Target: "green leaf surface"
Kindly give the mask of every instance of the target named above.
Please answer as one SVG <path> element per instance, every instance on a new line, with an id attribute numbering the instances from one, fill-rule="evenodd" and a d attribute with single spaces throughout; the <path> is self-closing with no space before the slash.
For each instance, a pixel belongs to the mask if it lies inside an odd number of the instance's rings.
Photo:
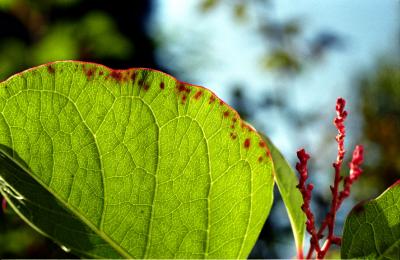
<path id="1" fill-rule="evenodd" d="M 80 256 L 106 258 L 245 258 L 250 252 L 270 211 L 273 198 L 273 175 L 272 162 L 265 144 L 253 128 L 241 120 L 236 112 L 208 90 L 181 82 L 161 72 L 145 69 L 115 70 L 95 64 L 68 61 L 43 65 L 18 74 L 0 84 L 0 190 L 18 214 L 34 228 Z"/>
<path id="2" fill-rule="evenodd" d="M 292 229 L 295 241 L 297 252 L 302 252 L 304 236 L 305 232 L 305 226 L 306 218 L 304 213 L 301 209 L 301 205 L 303 204 L 303 200 L 302 196 L 300 192 L 296 187 L 298 183 L 298 179 L 294 171 L 290 165 L 287 161 L 271 141 L 268 137 L 264 137 L 271 154 L 273 160 L 275 175 L 275 181 L 278 187 L 280 194 L 285 205 Z"/>
<path id="3" fill-rule="evenodd" d="M 383 259 L 400 259 L 400 179 L 377 198 L 368 202 L 359 204 L 355 206 L 346 219 L 343 235 L 341 254 L 343 258 Z"/>

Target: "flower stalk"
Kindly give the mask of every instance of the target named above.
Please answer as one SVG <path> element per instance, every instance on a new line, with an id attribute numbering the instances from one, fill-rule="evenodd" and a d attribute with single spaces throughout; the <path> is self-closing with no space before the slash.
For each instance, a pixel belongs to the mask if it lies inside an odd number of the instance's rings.
<path id="1" fill-rule="evenodd" d="M 297 186 L 301 193 L 303 198 L 303 204 L 301 207 L 307 218 L 306 225 L 306 229 L 310 236 L 310 247 L 306 259 L 311 259 L 315 253 L 318 260 L 324 258 L 332 244 L 341 245 L 341 238 L 334 235 L 334 231 L 336 215 L 344 199 L 350 195 L 350 190 L 352 185 L 362 173 L 360 166 L 363 161 L 363 146 L 357 145 L 353 153 L 352 159 L 349 165 L 350 169 L 349 175 L 344 178 L 340 175 L 344 157 L 346 152 L 344 148 L 344 142 L 346 134 L 344 122 L 348 114 L 345 109 L 345 100 L 342 98 L 338 98 L 336 104 L 336 116 L 334 120 L 334 124 L 338 131 L 336 138 L 337 146 L 337 156 L 336 160 L 333 164 L 334 172 L 334 176 L 333 185 L 330 186 L 332 197 L 330 209 L 318 230 L 315 225 L 315 219 L 310 206 L 311 198 L 311 194 L 313 187 L 312 183 L 306 184 L 308 177 L 307 162 L 311 156 L 302 148 L 296 153 L 299 161 L 296 165 L 296 169 L 299 174 L 299 183 Z M 320 246 L 320 240 L 324 238 L 324 231 L 328 228 L 328 234 L 322 246 Z M 343 189 L 339 192 L 341 180 L 343 183 Z"/>

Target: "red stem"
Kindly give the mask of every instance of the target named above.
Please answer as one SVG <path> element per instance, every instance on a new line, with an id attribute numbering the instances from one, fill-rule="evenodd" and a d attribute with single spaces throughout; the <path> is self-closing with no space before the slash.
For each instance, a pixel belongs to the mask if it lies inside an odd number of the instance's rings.
<path id="1" fill-rule="evenodd" d="M 302 248 L 298 248 L 297 254 L 297 258 L 300 259 L 304 259 L 303 250 Z"/>
<path id="2" fill-rule="evenodd" d="M 326 217 L 327 221 L 326 221 L 328 228 L 328 236 L 322 248 L 320 253 L 318 254 L 318 258 L 323 258 L 329 249 L 331 243 L 334 238 L 334 230 L 336 215 L 336 213 L 338 209 L 338 190 L 340 179 L 341 179 L 340 174 L 341 163 L 337 165 L 335 162 L 334 166 L 335 170 L 335 175 L 334 184 L 333 188 L 331 185 L 332 199 L 330 211 L 327 215 Z"/>
<path id="3" fill-rule="evenodd" d="M 301 207 L 307 218 L 306 227 L 307 232 L 311 235 L 310 242 L 315 248 L 318 253 L 320 253 L 319 240 L 315 226 L 314 216 L 312 212 L 310 207 L 311 195 L 313 187 L 311 183 L 306 186 L 305 184 L 308 177 L 307 162 L 310 157 L 303 148 L 297 152 L 298 160 L 299 158 L 299 163 L 296 164 L 296 168 L 300 175 L 299 182 L 297 186 L 301 193 L 303 198 L 303 204 Z"/>
<path id="4" fill-rule="evenodd" d="M 344 110 L 345 104 L 345 100 L 341 98 L 338 98 L 336 108 L 337 117 L 335 118 L 334 123 L 338 131 L 336 138 L 338 146 L 338 151 L 336 160 L 333 164 L 335 171 L 333 186 L 330 186 L 332 197 L 331 205 L 330 209 L 322 223 L 320 229 L 316 232 L 314 221 L 314 217 L 309 206 L 311 197 L 312 184 L 308 184 L 305 188 L 305 182 L 308 177 L 307 166 L 307 160 L 309 159 L 309 155 L 305 153 L 304 149 L 297 152 L 298 157 L 300 161 L 296 166 L 296 168 L 300 174 L 299 183 L 298 187 L 302 194 L 304 203 L 301 207 L 305 213 L 307 218 L 306 227 L 311 236 L 310 243 L 310 247 L 307 255 L 307 259 L 311 259 L 315 250 L 317 254 L 316 257 L 319 259 L 324 258 L 329 249 L 332 244 L 341 245 L 341 238 L 334 235 L 334 231 L 336 214 L 345 198 L 349 196 L 352 183 L 359 177 L 362 171 L 360 167 L 363 160 L 363 146 L 356 146 L 350 165 L 350 175 L 344 178 L 343 189 L 339 194 L 339 185 L 342 179 L 340 172 L 342 165 L 345 152 L 344 146 L 345 130 L 344 122 L 347 116 L 347 111 Z M 319 245 L 319 240 L 323 238 L 323 233 L 328 226 L 328 235 L 321 249 Z"/>

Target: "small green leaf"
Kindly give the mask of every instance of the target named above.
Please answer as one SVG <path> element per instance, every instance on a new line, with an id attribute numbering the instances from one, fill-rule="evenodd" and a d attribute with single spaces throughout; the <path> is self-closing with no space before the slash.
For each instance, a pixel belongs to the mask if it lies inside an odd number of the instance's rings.
<path id="1" fill-rule="evenodd" d="M 385 259 L 400 259 L 400 179 L 376 199 L 356 205 L 347 217 L 343 233 L 343 237 L 341 253 L 342 258 Z"/>
<path id="2" fill-rule="evenodd" d="M 273 160 L 275 176 L 275 181 L 278 187 L 281 196 L 285 205 L 292 229 L 295 241 L 297 252 L 302 252 L 304 236 L 305 232 L 305 225 L 306 219 L 305 215 L 301 209 L 303 202 L 302 196 L 300 192 L 296 187 L 298 183 L 298 179 L 295 173 L 292 168 L 287 161 L 271 141 L 268 137 L 264 137 L 270 150 Z"/>
<path id="3" fill-rule="evenodd" d="M 273 183 L 272 162 L 265 146 L 261 145 L 262 139 L 254 129 L 240 119 L 237 113 L 207 89 L 180 82 L 161 72 L 145 69 L 113 70 L 100 65 L 78 62 L 57 62 L 31 69 L 16 75 L 0 84 L 0 190 L 17 213 L 34 228 L 80 256 L 106 258 L 246 258 L 250 252 L 269 213 L 273 198 Z"/>

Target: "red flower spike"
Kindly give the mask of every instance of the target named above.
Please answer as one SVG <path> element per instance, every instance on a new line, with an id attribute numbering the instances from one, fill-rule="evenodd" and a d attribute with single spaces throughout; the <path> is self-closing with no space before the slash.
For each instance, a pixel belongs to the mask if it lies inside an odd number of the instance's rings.
<path id="1" fill-rule="evenodd" d="M 357 145 L 354 150 L 352 160 L 349 165 L 350 169 L 350 174 L 344 180 L 343 189 L 344 190 L 340 192 L 338 202 L 338 207 L 340 206 L 344 199 L 348 197 L 350 193 L 350 188 L 354 181 L 358 179 L 362 172 L 362 170 L 360 167 L 363 161 L 363 150 L 364 152 L 363 146 L 359 145 Z"/>
<path id="2" fill-rule="evenodd" d="M 331 207 L 321 225 L 320 229 L 317 231 L 315 227 L 314 216 L 310 209 L 311 194 L 313 187 L 312 183 L 305 185 L 305 183 L 308 177 L 307 162 L 310 157 L 303 148 L 296 153 L 299 161 L 296 165 L 296 168 L 299 173 L 299 183 L 296 187 L 300 190 L 303 198 L 303 204 L 301 208 L 304 212 L 307 218 L 306 227 L 307 232 L 311 235 L 310 242 L 310 248 L 306 257 L 308 259 L 312 258 L 315 251 L 316 253 L 316 257 L 319 259 L 324 258 L 332 243 L 333 244 L 341 245 L 341 238 L 334 235 L 334 229 L 336 214 L 341 204 L 345 198 L 349 196 L 352 183 L 361 175 L 362 171 L 360 167 L 363 161 L 363 147 L 358 145 L 354 150 L 352 159 L 349 165 L 350 167 L 350 171 L 349 176 L 343 178 L 340 174 L 344 156 L 345 155 L 344 142 L 346 134 L 344 122 L 348 114 L 345 109 L 344 111 L 346 102 L 343 98 L 338 98 L 336 104 L 336 116 L 333 122 L 338 131 L 336 138 L 338 151 L 336 161 L 332 164 L 335 171 L 333 186 L 332 184 L 330 188 L 332 195 Z M 321 248 L 318 241 L 324 237 L 323 233 L 327 227 L 328 229 L 328 235 L 322 247 Z M 339 184 L 343 179 L 343 190 L 339 193 Z"/>
<path id="3" fill-rule="evenodd" d="M 299 182 L 297 186 L 301 193 L 303 198 L 303 204 L 301 207 L 307 218 L 306 224 L 306 228 L 307 232 L 311 235 L 310 243 L 314 245 L 318 253 L 320 250 L 318 240 L 317 231 L 315 227 L 314 215 L 313 214 L 310 207 L 311 193 L 313 188 L 313 184 L 309 184 L 305 187 L 305 183 L 308 177 L 307 163 L 310 157 L 303 148 L 302 150 L 297 151 L 297 156 L 300 161 L 296 164 L 296 168 L 300 175 Z"/>
<path id="4" fill-rule="evenodd" d="M 351 163 L 349 164 L 350 168 L 350 179 L 355 180 L 361 175 L 362 171 L 360 167 L 363 161 L 363 146 L 359 145 L 357 145 L 353 153 L 353 155 Z"/>

